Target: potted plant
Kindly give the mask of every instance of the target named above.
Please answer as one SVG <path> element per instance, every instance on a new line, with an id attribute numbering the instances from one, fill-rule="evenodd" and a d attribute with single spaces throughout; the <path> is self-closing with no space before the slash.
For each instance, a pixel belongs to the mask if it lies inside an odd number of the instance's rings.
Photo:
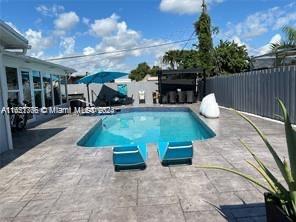
<path id="1" fill-rule="evenodd" d="M 239 171 L 218 166 L 209 165 L 197 166 L 199 168 L 223 170 L 240 176 L 248 180 L 258 186 L 266 190 L 265 196 L 265 200 L 267 219 L 268 222 L 279 222 L 277 221 L 285 222 L 296 221 L 296 132 L 292 126 L 286 109 L 282 101 L 278 99 L 278 102 L 282 112 L 282 118 L 284 122 L 287 145 L 288 149 L 289 161 L 281 160 L 276 152 L 265 136 L 248 117 L 236 111 L 244 119 L 252 126 L 262 139 L 270 153 L 273 155 L 274 160 L 282 175 L 287 186 L 285 187 L 273 174 L 248 146 L 242 140 L 241 142 L 246 149 L 252 156 L 256 162 L 247 161 L 250 167 L 254 168 L 265 181 L 264 183 L 251 176 Z"/>

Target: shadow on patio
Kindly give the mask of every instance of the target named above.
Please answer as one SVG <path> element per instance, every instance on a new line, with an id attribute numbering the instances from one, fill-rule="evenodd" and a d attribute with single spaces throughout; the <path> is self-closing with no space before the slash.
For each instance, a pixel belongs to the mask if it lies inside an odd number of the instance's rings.
<path id="1" fill-rule="evenodd" d="M 34 147 L 43 142 L 54 136 L 65 129 L 67 128 L 51 128 L 49 129 L 28 129 L 24 131 L 15 132 L 12 134 L 14 150 L 10 150 L 0 154 L 0 169 L 19 157 Z"/>
<path id="2" fill-rule="evenodd" d="M 217 211 L 219 211 L 222 216 L 228 221 L 263 221 L 261 222 L 266 221 L 266 215 L 265 204 L 263 203 L 248 203 L 250 204 L 243 203 L 245 204 L 233 205 L 223 205 L 218 208 Z"/>

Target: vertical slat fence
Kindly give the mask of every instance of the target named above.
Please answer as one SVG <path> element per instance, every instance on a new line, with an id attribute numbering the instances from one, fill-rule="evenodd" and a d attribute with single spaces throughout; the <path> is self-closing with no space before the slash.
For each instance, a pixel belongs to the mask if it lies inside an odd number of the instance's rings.
<path id="1" fill-rule="evenodd" d="M 215 93 L 216 97 L 218 103 L 223 106 L 266 117 L 275 119 L 279 118 L 275 114 L 280 115 L 280 110 L 278 104 L 277 106 L 276 98 L 280 98 L 285 104 L 289 113 L 292 123 L 296 124 L 296 66 L 286 66 L 288 67 L 283 67 L 265 70 L 256 71 L 252 71 L 245 73 L 240 73 L 231 75 L 211 77 L 206 80 L 206 94 Z M 199 82 L 199 92 L 203 92 L 203 82 Z"/>

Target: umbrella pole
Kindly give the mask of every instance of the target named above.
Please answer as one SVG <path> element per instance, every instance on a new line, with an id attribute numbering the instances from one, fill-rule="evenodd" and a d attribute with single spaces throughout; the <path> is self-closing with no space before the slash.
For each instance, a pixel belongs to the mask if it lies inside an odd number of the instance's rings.
<path id="1" fill-rule="evenodd" d="M 88 100 L 88 106 L 90 106 L 90 99 L 89 88 L 89 84 L 85 85 L 87 86 L 87 90 Z"/>

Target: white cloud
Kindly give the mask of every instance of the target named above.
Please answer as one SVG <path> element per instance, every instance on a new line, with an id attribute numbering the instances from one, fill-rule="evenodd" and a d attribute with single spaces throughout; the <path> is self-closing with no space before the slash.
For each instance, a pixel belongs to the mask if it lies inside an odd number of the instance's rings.
<path id="1" fill-rule="evenodd" d="M 160 10 L 166 12 L 170 12 L 180 14 L 193 14 L 197 13 L 201 11 L 202 0 L 161 0 L 160 5 Z M 222 0 L 208 0 L 206 4 L 210 5 L 214 3 L 220 3 L 224 1 Z"/>
<path id="2" fill-rule="evenodd" d="M 45 50 L 50 47 L 53 43 L 53 38 L 45 36 L 42 33 L 42 31 L 37 31 L 30 28 L 25 32 L 23 34 L 13 23 L 9 22 L 4 22 L 16 31 L 27 39 L 31 47 L 32 48 L 28 50 L 27 54 L 34 57 L 40 57 L 44 56 L 44 50 Z"/>
<path id="3" fill-rule="evenodd" d="M 88 24 L 89 29 L 87 33 L 95 34 L 98 38 L 96 44 L 85 47 L 81 52 L 75 51 L 76 37 L 65 36 L 68 27 L 73 23 L 64 24 L 68 22 L 61 23 L 61 18 L 66 18 L 61 15 L 68 14 L 68 12 L 58 15 L 55 21 L 55 30 L 47 30 L 48 33 L 52 33 L 51 37 L 46 36 L 41 30 L 28 29 L 24 34 L 24 35 L 32 46 L 32 49 L 27 51 L 29 55 L 45 59 L 69 55 L 77 55 L 82 53 L 85 55 L 104 52 L 109 52 L 108 54 L 97 56 L 91 56 L 78 59 L 74 59 L 55 61 L 60 64 L 74 68 L 81 73 L 87 72 L 91 72 L 102 69 L 107 70 L 119 70 L 127 72 L 134 68 L 136 64 L 133 64 L 133 61 L 142 62 L 142 57 L 145 61 L 152 62 L 149 65 L 159 64 L 160 59 L 166 50 L 182 48 L 180 45 L 168 45 L 154 48 L 140 49 L 120 52 L 115 52 L 121 50 L 161 44 L 169 42 L 169 40 L 159 39 L 147 39 L 142 36 L 141 32 L 131 29 L 125 21 L 121 20 L 118 15 L 114 14 L 107 18 L 99 19 L 94 21 L 103 21 L 108 23 L 111 21 L 112 30 L 104 32 L 94 33 L 90 24 L 94 24 L 96 23 L 85 18 L 81 18 L 83 23 Z M 59 50 L 59 55 L 53 56 L 55 55 L 48 56 L 46 50 L 55 44 Z M 105 30 L 103 25 L 99 26 L 96 26 L 97 30 L 102 29 L 99 31 Z M 57 34 L 63 34 L 61 36 Z"/>
<path id="4" fill-rule="evenodd" d="M 129 29 L 125 21 L 119 21 L 120 17 L 113 13 L 110 17 L 96 20 L 90 26 L 90 33 L 94 34 L 99 37 L 101 37 L 101 41 L 97 45 L 91 49 L 92 48 L 86 48 L 84 53 L 89 53 L 90 51 L 93 53 L 93 48 L 97 52 L 113 52 L 124 49 L 134 48 L 140 46 L 141 42 L 141 34 L 135 30 Z M 115 53 L 108 54 L 108 58 L 117 60 L 122 59 L 126 56 L 139 56 L 141 52 L 135 51 L 131 51 L 127 52 Z"/>
<path id="5" fill-rule="evenodd" d="M 90 21 L 90 19 L 85 17 L 84 18 L 83 16 L 82 21 L 85 25 L 89 25 Z"/>
<path id="6" fill-rule="evenodd" d="M 120 17 L 115 14 L 112 14 L 110 17 L 102 19 L 95 20 L 90 26 L 91 28 L 91 32 L 95 34 L 96 36 L 103 37 L 111 34 L 115 31 L 117 30 L 117 23 L 119 18 Z"/>
<path id="7" fill-rule="evenodd" d="M 73 67 L 81 73 L 98 71 L 99 69 L 110 70 L 115 70 L 128 71 L 136 67 L 131 64 L 127 65 L 126 61 L 132 58 L 138 60 L 143 56 L 149 56 L 149 58 L 156 59 L 149 65 L 159 64 L 160 59 L 166 50 L 180 48 L 181 46 L 176 44 L 159 47 L 118 52 L 116 52 L 121 50 L 161 44 L 169 42 L 162 39 L 144 39 L 141 33 L 128 27 L 128 25 L 125 21 L 121 21 L 119 16 L 113 13 L 110 17 L 96 20 L 90 26 L 89 32 L 99 37 L 98 42 L 96 45 L 86 47 L 82 50 L 84 55 L 90 55 L 96 53 L 108 52 L 107 54 L 85 57 L 78 60 L 64 61 L 63 64 Z M 105 28 L 106 23 L 110 24 L 111 27 Z M 94 30 L 93 24 L 97 24 Z M 94 33 L 95 30 L 100 32 Z"/>
<path id="8" fill-rule="evenodd" d="M 231 23 L 227 24 L 228 28 L 224 35 L 230 38 L 235 35 L 240 37 L 242 39 L 246 40 L 250 40 L 254 38 L 262 35 L 272 30 L 277 30 L 283 27 L 283 26 L 291 24 L 296 21 L 295 6 L 290 4 L 286 6 L 280 7 L 274 7 L 267 10 L 254 13 L 250 15 L 243 21 L 235 24 Z"/>
<path id="9" fill-rule="evenodd" d="M 240 36 L 240 38 L 247 39 L 251 39 L 255 37 L 259 36 L 267 32 L 269 27 L 275 22 L 275 14 L 280 10 L 277 8 L 273 8 L 263 12 L 257 12 L 248 16 L 243 22 L 240 22 L 236 24 L 229 23 L 228 25 L 229 31 L 225 34 L 232 35 L 234 34 Z"/>
<path id="10" fill-rule="evenodd" d="M 63 55 L 69 55 L 74 53 L 75 43 L 75 37 L 64 37 L 61 39 L 60 46 L 61 47 L 62 47 L 64 51 L 63 50 Z"/>
<path id="11" fill-rule="evenodd" d="M 75 12 L 71 11 L 72 12 L 68 12 L 60 14 L 59 14 L 57 19 L 54 20 L 55 29 L 64 31 L 69 30 L 75 26 L 79 21 L 80 20 L 78 16 Z"/>
<path id="12" fill-rule="evenodd" d="M 95 49 L 89 46 L 87 48 L 86 46 L 83 50 L 83 55 L 90 55 L 95 53 Z"/>
<path id="13" fill-rule="evenodd" d="M 283 27 L 291 23 L 296 21 L 296 12 L 291 12 L 293 13 L 288 13 L 281 17 L 277 19 L 277 20 L 273 29 L 278 29 Z"/>
<path id="14" fill-rule="evenodd" d="M 113 35 L 104 37 L 100 43 L 95 47 L 99 51 L 104 51 L 111 52 L 117 50 L 125 49 L 134 48 L 140 45 L 141 35 L 137 31 L 130 29 L 128 29 L 127 24 L 123 21 L 121 22 L 116 24 L 117 30 L 117 32 Z M 118 56 L 135 55 L 133 56 L 139 55 L 134 51 L 130 51 L 132 52 L 126 52 L 115 55 L 114 53 L 114 56 Z"/>
<path id="15" fill-rule="evenodd" d="M 222 39 L 234 40 L 238 44 L 246 45 L 249 54 L 254 56 L 265 54 L 271 51 L 271 43 L 279 42 L 282 38 L 280 34 L 276 34 L 276 32 L 279 32 L 282 27 L 286 25 L 293 25 L 296 21 L 296 17 L 295 8 L 296 4 L 290 4 L 279 7 L 275 7 L 262 11 L 254 13 L 248 16 L 242 21 L 235 24 L 228 22 L 226 31 L 220 30 L 218 37 Z M 266 33 L 271 33 L 273 32 L 276 31 L 271 39 L 265 44 L 260 47 L 254 47 L 254 41 L 256 41 L 256 38 Z"/>
<path id="16" fill-rule="evenodd" d="M 275 44 L 280 42 L 282 38 L 280 34 L 276 34 L 270 39 L 269 43 L 268 43 L 265 45 L 256 50 L 255 51 L 257 55 L 262 55 L 270 52 L 271 50 L 271 44 Z"/>
<path id="17" fill-rule="evenodd" d="M 58 16 L 58 14 L 64 11 L 64 7 L 61 5 L 57 5 L 55 4 L 51 6 L 41 5 L 37 6 L 36 8 L 37 12 L 41 13 L 42 15 L 47 16 L 53 17 L 54 16 Z"/>
<path id="18" fill-rule="evenodd" d="M 53 41 L 52 38 L 43 36 L 41 31 L 37 31 L 30 29 L 28 29 L 24 34 L 25 38 L 28 39 L 29 43 L 30 44 L 32 48 L 28 51 L 28 54 L 34 57 L 42 57 L 44 54 L 44 50 L 48 48 L 52 45 Z"/>
<path id="19" fill-rule="evenodd" d="M 80 73 L 90 72 L 91 73 L 100 70 L 119 70 L 125 72 L 129 72 L 130 70 L 135 68 L 136 64 L 125 63 L 129 59 L 138 57 L 141 58 L 140 56 L 152 56 L 154 59 L 150 65 L 161 65 L 161 59 L 163 55 L 167 50 L 174 49 L 179 49 L 182 47 L 179 45 L 168 45 L 165 46 L 147 49 L 135 50 L 133 51 L 110 54 L 101 55 L 97 56 L 92 56 L 81 58 L 78 60 L 73 59 L 60 61 L 59 63 L 67 66 L 75 68 Z M 102 41 L 95 46 L 88 46 L 83 49 L 83 55 L 90 55 L 95 53 L 108 52 L 113 52 L 117 50 L 125 48 L 116 45 L 112 45 L 111 42 L 105 42 L 101 45 Z M 132 48 L 142 46 L 147 46 L 161 44 L 167 42 L 167 41 L 160 39 L 159 40 L 138 38 L 138 41 L 134 42 Z"/>

